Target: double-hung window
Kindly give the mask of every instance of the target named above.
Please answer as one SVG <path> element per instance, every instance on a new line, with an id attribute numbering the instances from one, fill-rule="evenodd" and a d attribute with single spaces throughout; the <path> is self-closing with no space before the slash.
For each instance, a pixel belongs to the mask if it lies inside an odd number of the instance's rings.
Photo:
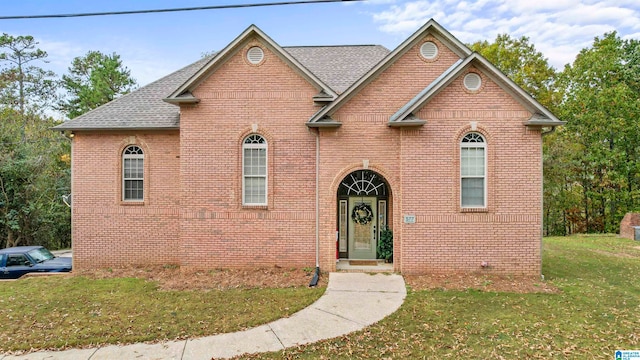
<path id="1" fill-rule="evenodd" d="M 123 192 L 122 197 L 124 201 L 144 201 L 144 154 L 142 149 L 137 146 L 133 145 L 126 148 L 123 153 L 123 169 L 122 178 L 123 182 L 122 186 Z"/>
<path id="2" fill-rule="evenodd" d="M 486 207 L 486 143 L 484 137 L 477 133 L 468 133 L 462 139 L 460 145 L 460 164 L 461 186 L 461 206 L 464 208 L 482 208 Z"/>
<path id="3" fill-rule="evenodd" d="M 267 144 L 265 139 L 261 135 L 253 134 L 245 138 L 243 142 L 243 205 L 256 206 L 263 206 L 267 205 Z"/>

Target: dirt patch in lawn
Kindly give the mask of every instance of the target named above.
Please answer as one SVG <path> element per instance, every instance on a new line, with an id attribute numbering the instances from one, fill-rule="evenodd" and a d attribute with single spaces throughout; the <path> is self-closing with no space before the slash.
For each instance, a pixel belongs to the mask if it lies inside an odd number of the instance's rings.
<path id="1" fill-rule="evenodd" d="M 441 289 L 446 290 L 463 290 L 472 289 L 484 291 L 499 292 L 526 293 L 558 293 L 561 291 L 551 284 L 538 278 L 524 277 L 516 277 L 493 275 L 453 274 L 431 274 L 433 275 L 411 276 L 405 276 L 405 281 L 408 286 L 415 290 Z"/>
<path id="2" fill-rule="evenodd" d="M 307 269 L 272 267 L 247 270 L 233 269 L 195 270 L 183 269 L 176 266 L 156 266 L 140 268 L 114 268 L 108 269 L 73 271 L 73 275 L 97 279 L 112 278 L 139 278 L 157 282 L 162 290 L 214 290 L 237 289 L 266 288 L 284 288 L 308 286 L 314 274 L 313 270 Z M 328 274 L 321 274 L 318 286 L 326 286 L 328 279 Z"/>

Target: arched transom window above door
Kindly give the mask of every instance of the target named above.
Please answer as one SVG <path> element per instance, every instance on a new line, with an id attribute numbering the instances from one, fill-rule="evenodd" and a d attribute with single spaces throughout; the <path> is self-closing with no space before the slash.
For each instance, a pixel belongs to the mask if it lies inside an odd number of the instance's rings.
<path id="1" fill-rule="evenodd" d="M 370 170 L 358 170 L 346 176 L 341 183 L 338 190 L 338 195 L 351 196 L 387 196 L 387 186 L 385 180 L 378 174 Z"/>

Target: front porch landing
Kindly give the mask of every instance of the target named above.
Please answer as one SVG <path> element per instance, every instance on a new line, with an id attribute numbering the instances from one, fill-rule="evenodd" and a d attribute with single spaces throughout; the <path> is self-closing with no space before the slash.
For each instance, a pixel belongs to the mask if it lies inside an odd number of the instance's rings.
<path id="1" fill-rule="evenodd" d="M 383 272 L 390 273 L 394 272 L 393 263 L 385 263 L 384 260 L 373 260 L 378 263 L 375 265 L 358 265 L 352 264 L 359 260 L 339 259 L 336 264 L 336 270 L 339 272 L 351 272 L 376 273 Z"/>

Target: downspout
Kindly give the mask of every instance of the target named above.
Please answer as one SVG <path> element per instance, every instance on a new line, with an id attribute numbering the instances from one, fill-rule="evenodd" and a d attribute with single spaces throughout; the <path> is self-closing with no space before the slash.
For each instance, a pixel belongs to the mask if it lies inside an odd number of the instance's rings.
<path id="1" fill-rule="evenodd" d="M 70 142 L 70 192 L 68 202 L 64 201 L 70 209 L 71 214 L 70 218 L 71 232 L 71 249 L 73 253 L 74 237 L 74 228 L 73 224 L 74 220 L 74 211 L 73 213 L 74 205 L 73 197 L 74 181 L 74 155 L 73 157 L 74 149 L 74 139 L 75 135 L 73 131 L 72 131 L 67 134 L 65 132 L 61 132 L 64 138 Z M 76 267 L 75 264 L 75 257 L 72 256 L 72 269 Z"/>
<path id="2" fill-rule="evenodd" d="M 541 136 L 544 137 L 546 135 L 548 135 L 554 132 L 555 132 L 556 127 L 554 126 L 552 126 L 550 130 L 544 131 L 541 132 Z"/>
<path id="3" fill-rule="evenodd" d="M 318 282 L 320 273 L 319 260 L 319 224 L 320 226 L 319 217 L 319 163 L 320 163 L 319 159 L 320 155 L 319 146 L 319 129 L 313 132 L 316 138 L 316 149 L 315 172 L 315 234 L 315 238 L 316 244 L 315 253 L 316 267 L 314 275 L 308 287 L 316 287 Z"/>
<path id="4" fill-rule="evenodd" d="M 70 146 L 70 205 L 70 209 L 71 213 L 70 216 L 71 238 L 71 249 L 73 255 L 74 245 L 74 205 L 75 201 L 73 200 L 74 188 L 74 169 L 75 165 L 74 147 L 75 142 L 74 140 L 75 134 L 71 133 L 69 137 L 71 143 Z M 76 268 L 76 257 L 72 257 L 72 268 Z"/>

